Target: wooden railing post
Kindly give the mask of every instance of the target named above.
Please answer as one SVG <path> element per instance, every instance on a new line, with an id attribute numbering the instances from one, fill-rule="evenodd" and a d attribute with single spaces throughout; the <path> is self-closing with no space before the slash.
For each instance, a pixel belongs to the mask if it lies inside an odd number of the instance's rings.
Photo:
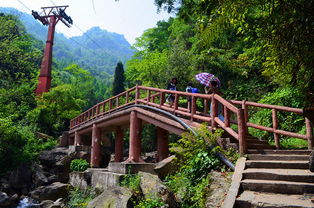
<path id="1" fill-rule="evenodd" d="M 147 90 L 147 99 L 146 103 L 149 103 L 151 99 L 151 91 L 149 90 Z"/>
<path id="2" fill-rule="evenodd" d="M 239 148 L 240 154 L 245 154 L 247 152 L 246 135 L 246 125 L 244 117 L 244 109 L 239 109 L 239 110 L 237 114 L 238 126 L 238 132 Z"/>
<path id="3" fill-rule="evenodd" d="M 208 106 L 209 102 L 208 99 L 204 99 L 204 111 L 203 112 L 204 114 L 208 114 Z"/>
<path id="4" fill-rule="evenodd" d="M 276 109 L 272 109 L 272 117 L 273 129 L 276 130 L 278 129 L 278 124 L 277 113 Z M 274 137 L 275 145 L 277 149 L 280 149 L 280 138 L 279 134 L 278 134 L 274 132 Z"/>
<path id="5" fill-rule="evenodd" d="M 117 96 L 116 99 L 116 108 L 120 107 L 119 106 L 119 96 Z"/>
<path id="6" fill-rule="evenodd" d="M 211 108 L 211 113 L 210 111 L 211 117 L 211 122 L 212 128 L 213 130 L 216 126 L 217 128 L 217 124 L 215 120 L 215 119 L 218 115 L 218 104 L 216 99 L 215 98 L 215 94 L 212 95 Z"/>
<path id="7" fill-rule="evenodd" d="M 313 149 L 313 145 L 314 141 L 312 140 L 314 140 L 313 133 L 313 125 L 309 119 L 307 118 L 305 118 L 306 126 L 306 135 L 308 142 L 308 149 L 311 150 Z"/>
<path id="8" fill-rule="evenodd" d="M 195 96 L 191 96 L 191 116 L 190 120 L 193 121 L 193 118 L 196 112 L 196 101 Z"/>
<path id="9" fill-rule="evenodd" d="M 178 94 L 175 94 L 174 106 L 174 110 L 178 110 L 178 106 L 179 98 Z"/>
<path id="10" fill-rule="evenodd" d="M 244 111 L 244 119 L 245 123 L 249 122 L 248 121 L 248 105 L 247 107 L 246 102 L 244 99 L 242 102 L 242 108 Z M 248 128 L 246 124 L 246 128 L 245 131 L 246 129 L 246 135 L 248 135 Z"/>
<path id="11" fill-rule="evenodd" d="M 126 103 L 125 104 L 129 103 L 129 92 L 126 92 Z"/>
<path id="12" fill-rule="evenodd" d="M 229 109 L 225 106 L 224 107 L 224 117 L 225 119 L 224 124 L 225 122 L 226 127 L 230 127 L 230 113 Z"/>
<path id="13" fill-rule="evenodd" d="M 136 85 L 136 89 L 135 100 L 135 104 L 138 104 L 138 100 L 140 97 L 140 88 L 139 90 L 138 85 Z"/>
<path id="14" fill-rule="evenodd" d="M 109 110 L 113 109 L 112 108 L 112 99 L 110 99 L 109 102 Z"/>
<path id="15" fill-rule="evenodd" d="M 160 107 L 164 104 L 165 100 L 165 93 L 161 92 L 160 93 Z"/>

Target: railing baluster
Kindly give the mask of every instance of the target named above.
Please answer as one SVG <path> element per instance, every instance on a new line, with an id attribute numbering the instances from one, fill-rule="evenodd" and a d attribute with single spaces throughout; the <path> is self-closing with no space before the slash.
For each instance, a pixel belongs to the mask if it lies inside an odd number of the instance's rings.
<path id="1" fill-rule="evenodd" d="M 140 90 L 137 84 L 136 86 L 136 90 L 135 99 L 135 103 L 138 104 L 138 100 L 140 97 Z"/>
<path id="2" fill-rule="evenodd" d="M 191 96 L 191 116 L 190 120 L 192 121 L 195 119 L 193 118 L 196 113 L 196 101 L 195 96 Z"/>
<path id="3" fill-rule="evenodd" d="M 110 99 L 109 102 L 109 110 L 113 109 L 112 108 L 112 99 Z"/>
<path id="4" fill-rule="evenodd" d="M 151 91 L 149 90 L 147 90 L 147 99 L 146 103 L 148 104 L 150 102 L 151 96 Z"/>
<path id="5" fill-rule="evenodd" d="M 311 150 L 313 149 L 313 141 L 314 143 L 313 139 L 314 141 L 313 132 L 313 125 L 309 119 L 307 118 L 305 118 L 306 128 L 306 135 L 308 142 L 308 149 Z"/>
<path id="6" fill-rule="evenodd" d="M 225 106 L 224 107 L 224 117 L 225 119 L 224 124 L 225 122 L 226 127 L 230 127 L 230 113 L 229 109 Z"/>
<path id="7" fill-rule="evenodd" d="M 242 102 L 242 108 L 244 111 L 244 120 L 246 124 L 248 121 L 248 116 L 249 118 L 248 111 L 248 105 L 247 107 L 246 102 L 244 99 Z M 246 134 L 248 134 L 248 127 L 246 127 Z"/>
<path id="8" fill-rule="evenodd" d="M 216 128 L 217 127 L 217 123 L 216 123 L 215 119 L 218 115 L 218 102 L 215 98 L 215 94 L 212 95 L 211 108 L 211 112 L 210 112 L 212 120 L 211 119 L 212 124 L 211 122 L 212 129 Z"/>
<path id="9" fill-rule="evenodd" d="M 129 92 L 126 92 L 126 103 L 124 104 L 128 104 L 129 102 Z"/>
<path id="10" fill-rule="evenodd" d="M 96 116 L 98 116 L 100 113 L 100 105 L 97 105 L 97 112 Z"/>
<path id="11" fill-rule="evenodd" d="M 120 107 L 119 106 L 119 96 L 117 96 L 116 99 L 116 108 Z"/>
<path id="12" fill-rule="evenodd" d="M 278 129 L 278 124 L 277 113 L 276 109 L 272 109 L 272 119 L 273 127 L 274 131 Z M 277 149 L 280 149 L 280 138 L 279 134 L 278 134 L 274 132 L 274 137 L 275 145 Z"/>
<path id="13" fill-rule="evenodd" d="M 209 100 L 208 99 L 204 99 L 204 109 L 203 113 L 206 114 L 208 113 L 208 111 L 209 107 L 208 109 L 209 104 Z"/>
<path id="14" fill-rule="evenodd" d="M 240 108 L 237 114 L 238 126 L 238 132 L 239 148 L 240 154 L 245 154 L 247 152 L 246 135 L 246 126 L 244 116 L 244 110 Z"/>
<path id="15" fill-rule="evenodd" d="M 165 98 L 165 93 L 161 92 L 160 93 L 160 107 L 164 104 Z"/>
<path id="16" fill-rule="evenodd" d="M 174 110 L 178 110 L 178 108 L 179 96 L 176 92 L 175 96 L 174 105 Z"/>

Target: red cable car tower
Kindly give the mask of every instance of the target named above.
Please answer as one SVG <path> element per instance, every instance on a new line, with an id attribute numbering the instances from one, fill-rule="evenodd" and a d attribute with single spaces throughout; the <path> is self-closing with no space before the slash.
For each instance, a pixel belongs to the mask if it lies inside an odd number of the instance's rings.
<path id="1" fill-rule="evenodd" d="M 39 81 L 37 87 L 36 91 L 36 95 L 40 96 L 43 92 L 48 92 L 51 86 L 51 74 L 52 56 L 54 36 L 55 28 L 56 24 L 60 21 L 64 23 L 67 27 L 71 27 L 69 26 L 74 23 L 73 22 L 70 16 L 69 16 L 65 13 L 65 9 L 69 6 L 56 6 L 52 7 L 42 7 L 43 12 L 39 15 L 37 11 L 32 11 L 32 14 L 34 18 L 39 20 L 44 25 L 48 25 L 48 33 L 45 50 L 44 51 L 44 55 L 42 61 L 40 73 L 38 80 Z"/>

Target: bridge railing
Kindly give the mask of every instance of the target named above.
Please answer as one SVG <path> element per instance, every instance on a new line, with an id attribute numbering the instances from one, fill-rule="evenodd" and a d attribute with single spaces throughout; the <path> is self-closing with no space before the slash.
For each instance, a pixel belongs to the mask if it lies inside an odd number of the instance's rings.
<path id="1" fill-rule="evenodd" d="M 272 105 L 246 101 L 241 101 L 231 100 L 230 102 L 236 105 L 240 105 L 244 112 L 244 118 L 246 125 L 246 132 L 248 131 L 247 127 L 250 127 L 256 129 L 273 133 L 276 148 L 279 149 L 280 147 L 280 135 L 297 138 L 305 140 L 307 140 L 308 144 L 308 149 L 313 149 L 313 127 L 309 119 L 305 117 L 305 120 L 306 134 L 300 134 L 295 132 L 291 132 L 286 130 L 279 129 L 278 116 L 278 112 L 288 112 L 300 115 L 304 114 L 303 113 L 303 109 L 297 108 L 293 108 L 284 106 Z M 270 109 L 271 111 L 272 123 L 272 127 L 269 127 L 258 124 L 256 124 L 249 122 L 250 118 L 249 111 L 249 107 L 256 107 L 260 109 Z"/>
<path id="2" fill-rule="evenodd" d="M 75 118 L 71 120 L 70 125 L 71 130 L 99 117 L 125 106 L 135 104 L 143 104 L 152 106 L 175 114 L 182 117 L 199 123 L 206 122 L 214 129 L 218 127 L 218 125 L 239 141 L 240 152 L 245 153 L 247 149 L 246 138 L 248 131 L 248 127 L 270 132 L 274 133 L 275 140 L 277 148 L 279 148 L 279 135 L 283 135 L 308 140 L 308 145 L 309 149 L 313 149 L 313 136 L 311 122 L 307 119 L 305 119 L 306 127 L 307 131 L 306 135 L 296 133 L 278 129 L 278 125 L 277 112 L 280 111 L 292 112 L 298 114 L 302 114 L 303 113 L 302 109 L 293 108 L 242 101 L 236 101 L 234 100 L 228 101 L 216 94 L 211 94 L 189 93 L 185 92 L 168 90 L 142 86 L 137 86 L 97 104 L 84 112 Z M 273 124 L 272 128 L 249 122 L 248 106 L 270 109 L 272 110 L 272 118 Z M 174 100 L 172 104 L 168 103 L 166 98 L 170 95 L 174 96 Z M 211 103 L 211 109 L 209 114 L 209 103 Z M 237 104 L 241 107 L 236 107 Z M 223 114 L 223 120 L 221 117 Z"/>

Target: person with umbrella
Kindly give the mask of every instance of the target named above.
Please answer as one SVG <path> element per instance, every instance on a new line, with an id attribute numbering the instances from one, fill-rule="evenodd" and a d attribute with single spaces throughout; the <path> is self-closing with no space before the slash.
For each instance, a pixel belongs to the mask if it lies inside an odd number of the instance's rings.
<path id="1" fill-rule="evenodd" d="M 197 81 L 198 81 L 202 84 L 205 85 L 204 90 L 205 90 L 205 94 L 211 94 L 213 93 L 222 96 L 223 94 L 220 89 L 221 84 L 219 79 L 212 74 L 204 72 L 204 73 L 197 74 L 195 77 Z M 219 102 L 218 104 L 218 116 L 220 120 L 224 122 L 224 118 L 222 114 L 222 106 Z M 210 106 L 210 111 L 212 114 L 212 106 Z"/>

